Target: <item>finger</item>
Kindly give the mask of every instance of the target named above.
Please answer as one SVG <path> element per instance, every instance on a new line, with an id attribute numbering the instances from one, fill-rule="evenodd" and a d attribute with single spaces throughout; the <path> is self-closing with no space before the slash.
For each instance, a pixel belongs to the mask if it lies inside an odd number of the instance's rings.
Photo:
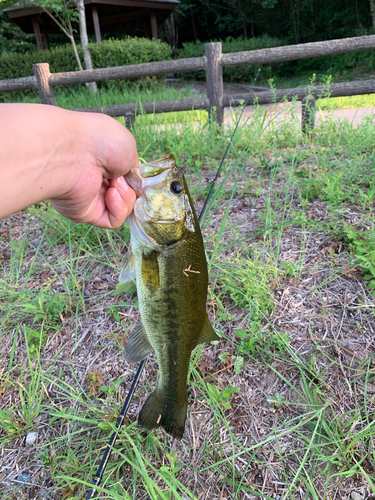
<path id="1" fill-rule="evenodd" d="M 95 224 L 97 226 L 109 228 L 117 228 L 121 226 L 133 209 L 136 198 L 136 196 L 134 192 L 123 177 L 115 180 L 110 180 L 110 186 L 105 194 L 105 201 L 106 209 L 102 216 Z"/>
<path id="2" fill-rule="evenodd" d="M 139 159 L 136 147 L 136 142 L 134 137 L 129 130 L 128 130 L 116 120 L 108 116 L 100 114 L 83 113 L 85 119 L 89 120 L 91 149 L 104 178 L 114 179 L 124 175 L 133 167 L 139 163 Z M 94 116 L 86 116 L 88 115 L 96 115 Z"/>

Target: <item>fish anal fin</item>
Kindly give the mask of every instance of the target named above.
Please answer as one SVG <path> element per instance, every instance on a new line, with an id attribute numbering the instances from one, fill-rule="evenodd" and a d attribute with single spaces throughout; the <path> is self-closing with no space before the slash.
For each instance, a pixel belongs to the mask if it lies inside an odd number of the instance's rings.
<path id="1" fill-rule="evenodd" d="M 124 284 L 135 279 L 136 279 L 136 269 L 135 258 L 133 253 L 130 248 L 129 251 L 122 266 L 120 274 L 119 281 L 122 284 Z"/>
<path id="2" fill-rule="evenodd" d="M 207 314 L 206 315 L 202 330 L 198 339 L 197 344 L 214 341 L 220 340 L 220 338 L 216 333 L 212 327 L 209 321 Z"/>
<path id="3" fill-rule="evenodd" d="M 182 439 L 184 431 L 187 409 L 187 395 L 182 401 L 178 402 L 174 399 L 170 400 L 166 397 L 163 394 L 160 390 L 156 389 L 148 398 L 142 408 L 139 415 L 138 420 L 139 425 L 147 429 L 153 429 L 162 426 L 168 434 L 178 439 Z"/>
<path id="4" fill-rule="evenodd" d="M 124 348 L 123 353 L 125 360 L 130 363 L 138 363 L 144 359 L 154 351 L 148 339 L 146 332 L 142 323 L 140 323 L 128 339 Z"/>

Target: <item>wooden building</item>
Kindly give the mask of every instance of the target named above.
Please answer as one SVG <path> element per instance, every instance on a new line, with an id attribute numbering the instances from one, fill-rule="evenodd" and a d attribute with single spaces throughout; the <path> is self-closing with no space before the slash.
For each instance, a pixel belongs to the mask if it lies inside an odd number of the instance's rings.
<path id="1" fill-rule="evenodd" d="M 166 20 L 178 5 L 178 0 L 84 0 L 86 14 L 87 30 L 89 34 L 95 34 L 97 43 L 102 41 L 102 32 L 128 32 L 135 35 L 158 39 L 158 26 Z M 34 33 L 38 50 L 49 49 L 48 34 L 62 33 L 56 23 L 42 10 L 37 7 L 26 7 L 20 3 L 17 7 L 5 11 L 9 18 L 13 20 L 25 33 Z"/>

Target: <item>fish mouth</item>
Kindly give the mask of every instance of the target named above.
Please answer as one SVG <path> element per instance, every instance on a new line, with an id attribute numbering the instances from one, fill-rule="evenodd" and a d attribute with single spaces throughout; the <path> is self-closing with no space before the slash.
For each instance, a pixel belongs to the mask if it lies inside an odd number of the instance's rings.
<path id="1" fill-rule="evenodd" d="M 140 197 L 143 192 L 143 183 L 144 179 L 141 177 L 139 169 L 139 165 L 135 166 L 137 167 L 134 167 L 124 176 L 126 180 L 132 189 L 135 191 L 137 198 Z"/>
<path id="2" fill-rule="evenodd" d="M 145 188 L 155 187 L 162 185 L 165 179 L 168 174 L 169 169 L 163 168 L 158 174 L 152 175 L 147 175 L 147 172 L 144 171 L 144 166 L 148 164 L 139 164 L 131 169 L 125 176 L 126 180 L 135 192 L 138 199 L 144 194 Z"/>

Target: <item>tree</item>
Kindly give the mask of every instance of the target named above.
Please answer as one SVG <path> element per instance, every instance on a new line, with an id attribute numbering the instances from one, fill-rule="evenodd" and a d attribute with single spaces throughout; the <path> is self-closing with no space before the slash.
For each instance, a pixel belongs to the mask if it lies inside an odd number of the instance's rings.
<path id="1" fill-rule="evenodd" d="M 58 26 L 71 42 L 79 70 L 83 69 L 74 36 L 74 29 L 71 23 L 79 22 L 79 27 L 80 37 L 84 60 L 86 69 L 93 69 L 92 62 L 88 45 L 88 41 L 86 21 L 84 5 L 84 0 L 75 0 L 75 8 L 66 0 L 24 0 L 23 5 L 30 7 L 38 7 L 50 17 Z M 14 0 L 6 0 L 1 3 L 7 7 L 14 7 L 17 2 Z M 96 83 L 94 82 L 87 85 L 96 93 L 97 88 Z"/>
<path id="2" fill-rule="evenodd" d="M 85 13 L 84 0 L 76 0 L 75 4 L 77 8 L 79 17 L 79 23 L 80 37 L 83 54 L 86 69 L 93 69 L 92 61 L 90 51 L 89 51 L 87 30 L 86 19 Z M 95 94 L 97 90 L 96 82 L 90 82 L 88 85 Z"/>
<path id="3" fill-rule="evenodd" d="M 70 7 L 68 5 L 66 0 L 25 0 L 29 5 L 38 6 L 58 25 L 60 29 L 68 38 L 71 42 L 78 66 L 81 71 L 83 69 L 74 37 L 74 30 L 72 26 L 72 22 L 78 22 L 78 12 Z"/>
<path id="4" fill-rule="evenodd" d="M 10 20 L 6 14 L 0 12 L 0 54 L 10 52 L 25 52 L 30 50 L 35 47 L 34 38 L 32 34 L 28 34 L 22 31 L 15 23 Z M 1 11 L 2 2 L 0 1 L 0 9 Z"/>
<path id="5" fill-rule="evenodd" d="M 370 4 L 370 9 L 372 21 L 372 25 L 375 29 L 375 0 L 369 0 Z"/>

